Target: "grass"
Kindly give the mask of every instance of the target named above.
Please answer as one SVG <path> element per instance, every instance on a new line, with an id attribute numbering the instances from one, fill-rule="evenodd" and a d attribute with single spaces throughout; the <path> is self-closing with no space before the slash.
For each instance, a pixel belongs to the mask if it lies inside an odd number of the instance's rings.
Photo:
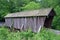
<path id="1" fill-rule="evenodd" d="M 34 33 L 30 30 L 29 30 L 25 32 L 24 31 L 20 32 L 19 31 L 15 32 L 10 32 L 8 28 L 6 28 L 2 27 L 1 29 L 0 27 L 0 40 L 60 40 L 60 35 L 58 35 L 50 31 L 49 29 L 44 28 L 43 27 L 39 33 Z"/>

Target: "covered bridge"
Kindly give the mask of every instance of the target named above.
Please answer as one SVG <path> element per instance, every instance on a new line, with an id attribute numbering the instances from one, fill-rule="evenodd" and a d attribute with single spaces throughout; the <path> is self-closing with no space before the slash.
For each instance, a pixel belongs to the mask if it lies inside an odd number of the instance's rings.
<path id="1" fill-rule="evenodd" d="M 30 28 L 33 32 L 39 32 L 41 28 L 41 27 L 45 26 L 46 27 L 51 27 L 51 25 L 53 18 L 55 15 L 55 13 L 53 9 L 51 8 L 42 8 L 44 9 L 37 10 L 33 10 L 20 12 L 7 14 L 5 17 L 5 22 L 6 26 L 11 27 L 13 26 L 14 28 L 22 30 L 26 30 Z"/>

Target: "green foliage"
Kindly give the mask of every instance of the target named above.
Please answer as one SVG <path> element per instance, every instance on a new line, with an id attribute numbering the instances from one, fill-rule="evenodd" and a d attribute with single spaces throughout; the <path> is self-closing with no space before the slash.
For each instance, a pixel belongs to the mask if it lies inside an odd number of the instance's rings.
<path id="1" fill-rule="evenodd" d="M 9 8 L 9 2 L 8 4 L 7 0 L 0 0 L 0 19 L 1 21 L 8 12 Z"/>
<path id="2" fill-rule="evenodd" d="M 18 0 L 10 0 L 9 3 L 10 3 L 9 8 L 9 10 L 12 14 L 13 12 L 17 12 L 21 11 L 21 6 L 19 2 L 21 1 Z"/>
<path id="3" fill-rule="evenodd" d="M 20 33 L 19 32 L 15 33 L 13 32 L 9 34 L 8 35 L 7 40 L 20 40 L 21 38 L 20 37 Z"/>
<path id="4" fill-rule="evenodd" d="M 6 29 L 2 27 L 1 29 L 0 27 L 0 40 L 7 40 L 8 35 L 6 34 L 9 34 L 8 29 Z"/>
<path id="5" fill-rule="evenodd" d="M 36 9 L 40 9 L 40 4 L 38 3 L 36 3 L 32 1 L 32 2 L 29 3 L 25 6 L 21 8 L 24 10 L 31 10 Z"/>
<path id="6" fill-rule="evenodd" d="M 22 8 L 20 7 L 22 7 L 29 3 L 31 0 L 11 0 L 9 1 L 10 3 L 10 12 L 13 12 L 11 13 L 16 12 L 22 11 Z"/>
<path id="7" fill-rule="evenodd" d="M 8 12 L 5 10 L 0 10 L 0 19 L 1 21 Z"/>
<path id="8" fill-rule="evenodd" d="M 41 0 L 41 2 L 40 2 L 42 6 L 42 7 L 46 8 L 49 7 L 53 7 L 53 8 L 60 4 L 60 1 L 58 0 Z"/>
<path id="9" fill-rule="evenodd" d="M 0 28 L 0 40 L 60 40 L 60 35 L 57 35 L 49 30 L 49 29 L 44 28 L 40 31 L 42 32 L 36 33 L 34 33 L 30 30 L 23 32 L 25 31 L 19 32 L 20 31 L 15 32 L 11 32 L 6 28 Z"/>
<path id="10" fill-rule="evenodd" d="M 56 16 L 54 17 L 53 24 L 52 24 L 54 29 L 56 29 L 60 30 L 60 6 L 56 6 L 55 11 L 56 12 Z"/>

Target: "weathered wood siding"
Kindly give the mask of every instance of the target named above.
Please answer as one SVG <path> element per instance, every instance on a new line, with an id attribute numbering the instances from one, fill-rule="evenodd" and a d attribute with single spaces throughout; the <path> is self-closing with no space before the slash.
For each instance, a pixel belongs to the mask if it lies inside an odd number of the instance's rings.
<path id="1" fill-rule="evenodd" d="M 37 32 L 41 26 L 43 27 L 45 19 L 45 17 L 29 17 L 25 18 L 9 18 L 5 19 L 6 26 L 7 26 L 11 27 L 13 22 L 13 27 L 18 29 L 25 30 L 26 30 L 30 28 L 33 32 Z M 12 20 L 13 20 L 13 21 L 12 22 Z"/>
<path id="2" fill-rule="evenodd" d="M 11 27 L 12 25 L 12 19 L 10 18 L 6 18 L 5 21 L 5 25 Z"/>

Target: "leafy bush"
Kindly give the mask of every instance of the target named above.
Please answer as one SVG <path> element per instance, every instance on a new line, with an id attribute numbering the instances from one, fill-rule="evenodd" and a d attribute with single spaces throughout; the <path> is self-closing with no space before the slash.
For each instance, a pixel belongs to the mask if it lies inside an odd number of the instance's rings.
<path id="1" fill-rule="evenodd" d="M 56 16 L 55 16 L 52 24 L 54 29 L 56 29 L 60 30 L 60 6 L 56 6 L 55 11 L 56 12 Z"/>
<path id="2" fill-rule="evenodd" d="M 0 40 L 60 40 L 60 35 L 57 35 L 49 30 L 50 29 L 42 28 L 42 30 L 38 33 L 34 33 L 30 30 L 23 32 L 25 31 L 19 32 L 20 31 L 15 32 L 11 32 L 6 28 L 0 28 Z"/>
<path id="3" fill-rule="evenodd" d="M 0 28 L 0 40 L 7 40 L 8 35 L 6 34 L 9 34 L 8 29 L 2 28 Z"/>
<path id="4" fill-rule="evenodd" d="M 29 3 L 25 6 L 21 8 L 24 10 L 31 10 L 36 9 L 40 9 L 40 4 L 38 3 L 36 3 L 32 1 L 32 2 Z"/>

